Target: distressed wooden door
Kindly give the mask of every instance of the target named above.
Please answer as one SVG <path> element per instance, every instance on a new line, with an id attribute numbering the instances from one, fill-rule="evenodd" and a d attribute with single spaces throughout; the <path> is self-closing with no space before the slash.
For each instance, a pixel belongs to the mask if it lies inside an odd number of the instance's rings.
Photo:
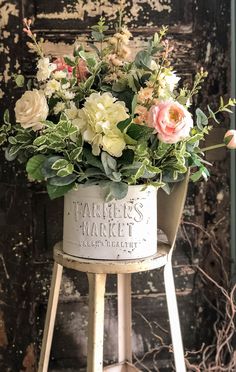
<path id="1" fill-rule="evenodd" d="M 0 284 L 0 371 L 35 371 L 39 353 L 52 267 L 52 247 L 62 236 L 62 198 L 51 202 L 41 186 L 30 184 L 26 179 L 23 167 L 19 164 L 6 162 L 1 152 L 0 173 Z M 226 278 L 229 248 L 229 157 L 224 149 L 210 155 L 208 160 L 215 162 L 210 182 L 190 185 L 184 220 L 174 259 L 176 283 L 185 349 L 194 350 L 200 348 L 202 343 L 211 343 L 214 336 L 213 324 L 217 316 L 216 312 L 218 291 L 213 283 L 200 274 L 195 266 L 200 265 L 203 270 L 221 285 L 226 283 Z M 191 82 L 195 71 L 202 66 L 208 69 L 209 77 L 198 100 L 204 104 L 208 101 L 214 106 L 219 102 L 219 96 L 225 96 L 229 90 L 230 72 L 230 42 L 229 38 L 230 18 L 230 0 L 131 0 L 126 2 L 124 19 L 136 39 L 132 47 L 137 48 L 162 24 L 169 25 L 169 36 L 174 46 L 173 57 L 176 64 L 176 71 Z M 119 1 L 93 0 L 0 0 L 1 50 L 0 101 L 2 117 L 4 108 L 9 107 L 12 115 L 15 99 L 22 93 L 15 89 L 11 76 L 20 72 L 30 77 L 35 66 L 34 55 L 27 52 L 26 39 L 22 32 L 22 17 L 32 17 L 34 21 L 34 30 L 45 39 L 44 47 L 47 53 L 55 55 L 71 51 L 75 39 L 82 43 L 89 34 L 89 27 L 103 15 L 108 21 L 109 27 L 113 26 Z M 159 272 L 137 274 L 133 278 L 133 348 L 136 358 L 141 359 L 146 352 L 153 349 L 138 366 L 143 370 L 142 364 L 148 366 L 150 370 L 172 371 L 172 356 L 168 349 L 170 343 L 164 291 Z M 88 305 L 86 276 L 65 270 L 51 356 L 50 370 L 59 371 L 78 371 L 86 364 L 86 337 Z M 116 294 L 116 283 L 114 278 L 109 280 L 107 287 L 105 327 L 105 361 L 115 360 L 117 349 Z M 229 118 L 221 116 L 223 123 L 213 134 L 213 139 L 221 140 L 224 130 L 229 124 Z"/>

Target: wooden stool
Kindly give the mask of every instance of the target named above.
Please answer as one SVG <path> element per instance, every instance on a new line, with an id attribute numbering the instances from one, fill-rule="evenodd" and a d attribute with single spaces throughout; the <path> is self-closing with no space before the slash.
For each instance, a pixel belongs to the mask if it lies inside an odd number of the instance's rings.
<path id="1" fill-rule="evenodd" d="M 185 200 L 188 182 L 188 177 L 181 182 L 176 184 L 172 193 L 168 195 L 163 192 L 158 192 L 158 227 L 166 234 L 169 244 L 159 242 L 156 255 L 143 259 L 119 261 L 82 259 L 65 254 L 62 249 L 62 243 L 58 243 L 54 248 L 54 265 L 45 325 L 38 372 L 47 372 L 58 301 L 63 268 L 64 267 L 87 273 L 89 284 L 89 314 L 88 329 L 87 372 L 100 372 L 104 371 L 115 372 L 130 372 L 139 370 L 132 364 L 131 315 L 131 274 L 137 272 L 152 270 L 157 268 L 164 267 L 164 281 L 173 347 L 176 372 L 186 372 L 180 326 L 171 259 L 180 220 Z M 103 345 L 104 323 L 104 304 L 106 277 L 107 274 L 117 274 L 118 280 L 118 363 L 103 368 Z"/>

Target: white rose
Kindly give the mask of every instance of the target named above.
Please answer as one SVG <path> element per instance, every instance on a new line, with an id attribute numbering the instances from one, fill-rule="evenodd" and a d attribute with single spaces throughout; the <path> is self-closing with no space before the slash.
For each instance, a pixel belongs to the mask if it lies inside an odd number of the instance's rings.
<path id="1" fill-rule="evenodd" d="M 44 81 L 48 79 L 53 71 L 57 68 L 57 65 L 53 63 L 50 63 L 50 62 L 49 58 L 43 58 L 39 60 L 37 65 L 38 71 L 36 76 L 38 81 Z"/>
<path id="2" fill-rule="evenodd" d="M 16 122 L 20 123 L 23 128 L 31 128 L 35 130 L 41 129 L 43 125 L 42 125 L 41 121 L 46 120 L 49 110 L 46 99 L 43 92 L 39 90 L 34 89 L 33 91 L 26 91 L 18 101 L 16 102 L 15 109 Z"/>

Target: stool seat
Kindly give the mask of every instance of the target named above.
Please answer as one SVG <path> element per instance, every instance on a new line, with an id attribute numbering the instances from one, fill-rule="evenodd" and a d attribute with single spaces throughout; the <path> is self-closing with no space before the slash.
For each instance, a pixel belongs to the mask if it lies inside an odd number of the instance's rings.
<path id="1" fill-rule="evenodd" d="M 166 265 L 171 247 L 169 244 L 162 242 L 158 242 L 157 252 L 156 254 L 146 258 L 129 260 L 104 260 L 86 259 L 72 256 L 64 253 L 62 247 L 62 242 L 60 242 L 55 245 L 54 250 L 54 258 L 55 262 L 56 262 L 64 267 L 88 273 L 117 274 L 125 274 L 138 272 L 150 270 L 154 269 L 159 268 Z"/>

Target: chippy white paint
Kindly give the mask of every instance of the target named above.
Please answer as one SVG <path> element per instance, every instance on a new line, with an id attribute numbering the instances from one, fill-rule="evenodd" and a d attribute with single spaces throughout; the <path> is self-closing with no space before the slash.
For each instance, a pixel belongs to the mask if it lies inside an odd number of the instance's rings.
<path id="1" fill-rule="evenodd" d="M 64 7 L 62 12 L 45 13 L 41 13 L 37 14 L 37 18 L 42 19 L 60 19 L 64 20 L 73 19 L 77 19 L 84 20 L 87 13 L 91 18 L 92 17 L 105 13 L 111 19 L 115 17 L 118 9 L 118 4 L 112 4 L 112 2 L 106 6 L 105 4 L 101 5 L 100 2 L 89 0 L 85 4 L 81 2 L 77 2 L 77 3 L 73 5 L 69 4 Z"/>
<path id="2" fill-rule="evenodd" d="M 134 259 L 146 257 L 156 254 L 157 248 L 157 192 L 155 188 L 150 186 L 143 190 L 143 185 L 139 186 L 129 186 L 128 193 L 126 197 L 120 200 L 115 200 L 105 203 L 105 189 L 98 186 L 79 187 L 76 191 L 71 191 L 65 195 L 64 202 L 64 222 L 63 249 L 65 253 L 79 257 L 97 259 L 109 259 L 113 260 Z"/>
<path id="3" fill-rule="evenodd" d="M 10 63 L 6 63 L 5 66 L 5 68 L 3 74 L 4 80 L 6 84 L 11 78 L 10 69 Z"/>
<path id="4" fill-rule="evenodd" d="M 19 39 L 19 34 L 14 34 L 14 39 L 13 41 L 16 45 L 18 43 Z"/>
<path id="5" fill-rule="evenodd" d="M 15 16 L 19 16 L 19 10 L 16 8 L 16 4 L 10 4 L 9 2 L 6 4 L 1 5 L 2 1 L 0 1 L 0 28 L 3 28 L 8 24 L 10 15 Z"/>
<path id="6" fill-rule="evenodd" d="M 169 0 L 164 3 L 164 4 L 158 0 L 141 0 L 134 2 L 133 6 L 130 8 L 130 12 L 132 16 L 132 19 L 136 19 L 140 16 L 144 17 L 143 16 L 143 4 L 149 5 L 152 10 L 152 11 L 163 12 L 161 11 L 166 11 L 171 12 L 171 1 Z"/>
<path id="7" fill-rule="evenodd" d="M 6 39 L 10 36 L 10 32 L 9 32 L 5 30 L 4 30 L 2 34 L 4 36 L 2 37 Z"/>
<path id="8" fill-rule="evenodd" d="M 67 4 L 61 12 L 45 13 L 41 13 L 37 14 L 37 18 L 42 19 L 60 19 L 64 20 L 73 19 L 77 19 L 84 20 L 87 13 L 90 17 L 94 17 L 98 15 L 105 14 L 109 17 L 110 20 L 114 19 L 119 8 L 120 4 L 115 4 L 111 2 L 107 2 L 102 4 L 100 2 L 89 0 L 85 4 L 81 2 L 77 2 L 76 4 Z M 152 10 L 159 12 L 166 11 L 171 12 L 171 0 L 167 0 L 164 4 L 159 0 L 140 0 L 133 3 L 130 9 L 130 12 L 134 20 L 140 16 L 144 17 L 142 13 L 143 9 L 143 4 L 149 5 Z M 126 17 L 125 21 L 130 20 Z"/>
<path id="9" fill-rule="evenodd" d="M 61 56 L 64 55 L 72 55 L 74 45 L 67 44 L 63 42 L 54 43 L 49 41 L 44 41 L 42 46 L 43 48 L 44 53 L 47 55 L 51 55 L 55 57 Z"/>

